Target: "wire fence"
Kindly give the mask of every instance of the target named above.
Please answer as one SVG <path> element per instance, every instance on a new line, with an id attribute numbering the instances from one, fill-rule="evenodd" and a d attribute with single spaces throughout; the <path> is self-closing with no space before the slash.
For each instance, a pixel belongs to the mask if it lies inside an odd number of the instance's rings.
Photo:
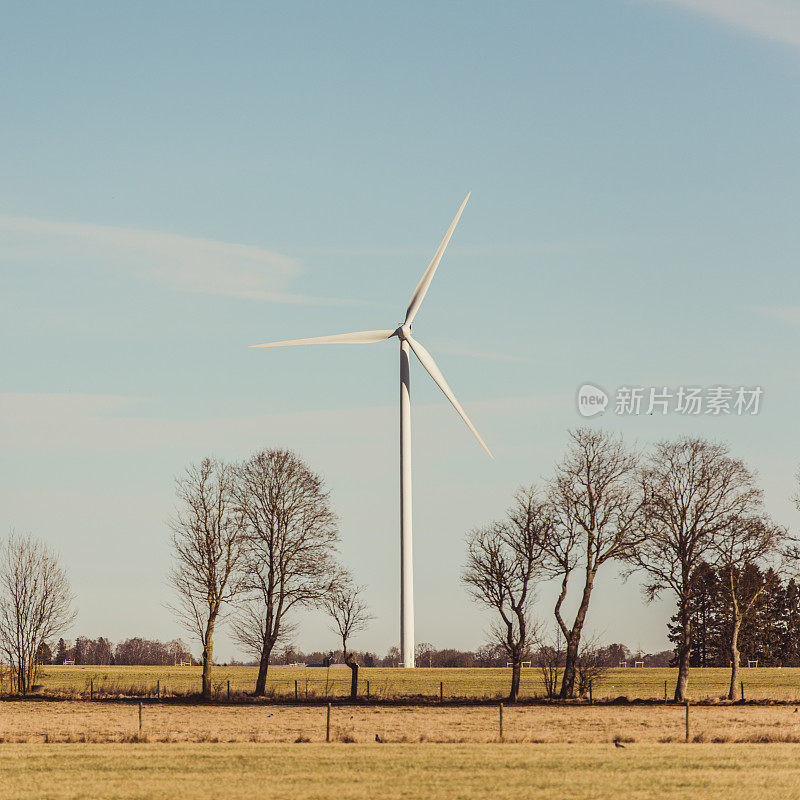
<path id="1" fill-rule="evenodd" d="M 79 665 L 42 668 L 34 693 L 38 695 L 95 699 L 122 697 L 164 698 L 196 695 L 200 691 L 201 667 L 126 667 Z M 419 668 L 411 670 L 387 668 L 360 668 L 357 693 L 361 700 L 381 701 L 488 701 L 505 697 L 510 692 L 511 668 Z M 264 694 L 270 699 L 291 702 L 314 702 L 345 699 L 350 696 L 351 674 L 346 667 L 308 667 L 270 666 Z M 671 702 L 677 678 L 677 669 L 644 667 L 635 669 L 610 668 L 593 677 L 583 693 L 583 700 L 594 702 L 656 701 Z M 734 700 L 785 702 L 800 702 L 800 668 L 745 668 L 735 688 Z M 212 689 L 214 698 L 220 700 L 238 700 L 253 694 L 257 673 L 256 668 L 215 666 L 212 670 Z M 722 668 L 695 668 L 690 671 L 689 694 L 694 701 L 715 701 L 727 698 L 730 686 L 730 670 Z M 523 701 L 548 700 L 547 686 L 559 684 L 534 666 L 522 669 L 519 698 Z M 10 688 L 8 677 L 0 672 L 0 696 L 8 696 Z"/>

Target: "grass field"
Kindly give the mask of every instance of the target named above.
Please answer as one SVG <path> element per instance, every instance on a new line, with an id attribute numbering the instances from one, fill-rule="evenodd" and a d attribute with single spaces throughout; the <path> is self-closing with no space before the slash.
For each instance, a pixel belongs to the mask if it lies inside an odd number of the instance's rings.
<path id="1" fill-rule="evenodd" d="M 162 692 L 184 693 L 198 691 L 200 683 L 200 667 L 151 667 L 56 666 L 44 668 L 41 683 L 45 693 L 87 694 L 92 680 L 95 691 L 103 695 L 154 695 L 159 684 Z M 420 696 L 438 698 L 441 683 L 445 698 L 500 698 L 508 692 L 510 669 L 439 669 L 419 668 L 412 670 L 384 668 L 361 668 L 360 673 L 360 692 L 366 694 L 368 681 L 370 696 L 385 698 Z M 343 667 L 323 668 L 269 667 L 268 692 L 277 697 L 293 698 L 296 680 L 300 699 L 345 696 L 349 691 L 349 670 Z M 672 696 L 677 673 L 675 669 L 649 668 L 611 669 L 594 687 L 594 696 L 599 699 L 625 696 L 631 699 L 663 699 L 666 680 L 668 696 Z M 744 668 L 741 673 L 746 699 L 800 700 L 800 668 Z M 720 668 L 692 669 L 688 694 L 695 699 L 720 698 L 727 693 L 729 670 Z M 257 670 L 252 667 L 215 667 L 213 673 L 215 688 L 220 695 L 226 696 L 228 680 L 233 693 L 252 692 Z M 527 668 L 522 671 L 521 697 L 544 696 L 545 690 L 539 670 Z"/>
<path id="2" fill-rule="evenodd" d="M 330 743 L 326 743 L 326 706 L 197 704 L 146 701 L 141 704 L 142 727 L 139 733 L 139 703 L 127 701 L 39 700 L 0 701 L 0 800 L 91 798 L 95 800 L 204 797 L 229 800 L 339 798 L 350 800 L 525 798 L 529 800 L 620 800 L 719 800 L 745 796 L 750 800 L 781 800 L 800 797 L 800 714 L 793 705 L 719 705 L 694 707 L 690 717 L 690 744 L 685 744 L 685 709 L 671 705 L 521 706 L 504 708 L 502 742 L 497 706 L 391 706 L 333 705 Z"/>
<path id="3" fill-rule="evenodd" d="M 298 741 L 325 742 L 327 709 L 323 706 L 282 705 L 172 704 L 153 700 L 142 704 L 142 738 L 150 742 L 293 743 Z M 685 741 L 685 710 L 672 705 L 582 706 L 520 706 L 503 708 L 504 740 L 508 742 L 609 744 L 616 739 L 637 744 Z M 331 739 L 337 741 L 399 743 L 487 743 L 499 741 L 499 709 L 495 706 L 335 706 L 331 713 Z M 0 743 L 88 742 L 93 743 L 129 742 L 139 738 L 139 710 L 137 702 L 111 701 L 22 701 L 0 702 Z M 702 742 L 800 742 L 800 715 L 794 706 L 723 705 L 694 707 L 690 714 L 690 738 Z"/>
<path id="4" fill-rule="evenodd" d="M 800 796 L 800 745 L 629 745 L 623 750 L 610 745 L 542 746 L 512 744 L 456 745 L 269 745 L 249 744 L 96 745 L 78 744 L 11 745 L 0 746 L 0 800 L 67 800 L 71 798 L 220 798 L 242 800 L 268 796 L 273 800 L 310 800 L 314 798 L 346 798 L 350 800 L 393 800 L 397 798 L 425 798 L 430 800 L 504 798 L 563 800 L 610 798 L 632 800 L 728 800 L 732 797 L 745 797 L 749 800 L 786 800 Z"/>

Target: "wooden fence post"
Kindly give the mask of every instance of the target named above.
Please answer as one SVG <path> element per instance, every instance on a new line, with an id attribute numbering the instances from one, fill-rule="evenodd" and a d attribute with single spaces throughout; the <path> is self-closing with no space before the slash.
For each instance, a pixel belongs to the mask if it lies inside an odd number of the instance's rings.
<path id="1" fill-rule="evenodd" d="M 296 679 L 294 682 L 294 689 L 295 701 L 298 701 L 298 682 Z"/>
<path id="2" fill-rule="evenodd" d="M 90 679 L 90 701 L 93 700 L 93 679 Z"/>
<path id="3" fill-rule="evenodd" d="M 593 703 L 593 683 L 590 679 L 588 686 L 589 694 L 589 704 L 592 705 Z"/>
<path id="4" fill-rule="evenodd" d="M 664 686 L 664 701 L 666 704 L 667 700 L 667 682 L 665 679 Z"/>
<path id="5" fill-rule="evenodd" d="M 368 679 L 366 682 L 366 696 L 369 700 L 370 694 L 370 683 Z"/>
<path id="6" fill-rule="evenodd" d="M 687 699 L 685 702 L 685 741 L 688 743 L 690 740 L 690 704 Z"/>
<path id="7" fill-rule="evenodd" d="M 443 702 L 443 682 L 440 682 L 440 703 Z"/>
<path id="8" fill-rule="evenodd" d="M 499 738 L 502 743 L 504 738 L 503 725 L 503 704 L 501 701 L 499 704 Z"/>
<path id="9" fill-rule="evenodd" d="M 161 700 L 160 699 L 160 679 L 158 679 L 157 682 L 157 699 Z"/>
<path id="10" fill-rule="evenodd" d="M 327 705 L 326 731 L 326 742 L 330 743 L 330 734 L 331 712 L 331 705 L 330 701 Z"/>
<path id="11" fill-rule="evenodd" d="M 744 681 L 740 682 L 740 687 L 741 701 L 743 702 L 745 698 L 744 693 L 744 687 L 743 682 Z"/>
<path id="12" fill-rule="evenodd" d="M 142 737 L 142 702 L 139 700 L 138 707 L 139 727 L 139 731 L 138 738 L 141 739 Z"/>

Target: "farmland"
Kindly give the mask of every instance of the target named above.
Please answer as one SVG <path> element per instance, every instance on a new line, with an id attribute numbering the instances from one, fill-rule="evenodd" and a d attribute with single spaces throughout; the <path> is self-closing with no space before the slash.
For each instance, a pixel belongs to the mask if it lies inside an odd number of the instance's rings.
<path id="1" fill-rule="evenodd" d="M 453 798 L 546 798 L 550 800 L 570 800 L 577 797 L 615 798 L 624 797 L 634 800 L 730 800 L 734 786 L 736 796 L 763 800 L 800 795 L 800 745 L 722 745 L 702 744 L 689 746 L 629 745 L 623 750 L 607 745 L 537 747 L 523 744 L 445 745 L 269 745 L 247 744 L 98 745 L 70 744 L 4 745 L 0 748 L 0 800 L 92 798 L 161 798 L 167 796 L 222 798 L 240 800 L 263 796 L 267 785 L 270 798 L 300 800 L 336 797 L 383 800 L 423 797 L 438 800 Z"/>
<path id="2" fill-rule="evenodd" d="M 121 701 L 72 701 L 50 702 L 18 700 L 0 703 L 0 736 L 5 743 L 122 743 L 142 739 L 152 742 L 274 743 L 325 742 L 327 711 L 325 706 L 275 705 L 192 704 L 151 701 L 143 702 L 141 738 L 139 732 L 139 703 Z M 510 742 L 567 744 L 572 743 L 609 744 L 616 739 L 641 745 L 685 741 L 685 709 L 674 705 L 583 706 L 510 706 L 503 709 L 504 740 Z M 400 743 L 491 743 L 499 740 L 499 710 L 497 706 L 372 706 L 335 704 L 331 712 L 331 741 Z M 691 739 L 712 742 L 800 742 L 800 714 L 795 712 L 796 706 L 723 705 L 694 707 L 691 712 Z"/>
<path id="3" fill-rule="evenodd" d="M 214 667 L 215 700 L 196 703 L 200 667 L 51 666 L 44 668 L 37 699 L 8 698 L 0 703 L 0 800 L 153 797 L 198 795 L 236 800 L 260 795 L 268 782 L 271 798 L 434 798 L 525 798 L 628 797 L 638 800 L 686 799 L 729 800 L 731 792 L 758 799 L 800 796 L 800 669 L 743 669 L 747 700 L 780 700 L 781 704 L 713 703 L 692 707 L 687 745 L 685 708 L 670 703 L 522 704 L 503 707 L 501 739 L 498 700 L 507 692 L 509 669 L 361 669 L 361 694 L 371 689 L 368 703 L 348 704 L 349 669 L 340 668 L 271 667 L 266 701 L 254 703 L 250 696 L 257 671 L 251 667 Z M 610 669 L 595 688 L 595 699 L 663 699 L 665 680 L 671 694 L 676 673 L 669 668 Z M 693 669 L 689 688 L 694 700 L 720 700 L 730 677 L 726 669 Z M 538 669 L 523 671 L 523 699 L 541 698 L 545 689 Z M 333 700 L 329 729 L 327 700 Z M 440 684 L 445 703 L 438 703 Z"/>
<path id="4" fill-rule="evenodd" d="M 158 687 L 162 694 L 184 694 L 199 691 L 200 667 L 50 666 L 44 667 L 40 682 L 43 693 L 66 696 L 87 695 L 91 686 L 98 695 L 154 695 Z M 510 670 L 502 668 L 466 669 L 418 668 L 414 670 L 383 668 L 361 668 L 359 675 L 359 692 L 380 699 L 411 697 L 438 698 L 440 691 L 445 699 L 489 699 L 502 697 L 508 690 Z M 270 667 L 267 684 L 268 696 L 294 700 L 296 681 L 299 700 L 343 697 L 349 692 L 349 669 L 341 667 Z M 666 680 L 668 696 L 672 696 L 677 670 L 665 668 L 609 669 L 593 688 L 594 699 L 613 699 L 621 696 L 636 699 L 663 700 Z M 746 700 L 772 700 L 793 702 L 800 699 L 800 668 L 744 668 L 741 673 Z M 695 700 L 718 699 L 727 693 L 730 671 L 722 668 L 692 669 L 688 694 Z M 218 667 L 213 669 L 213 682 L 218 696 L 226 697 L 229 681 L 232 694 L 252 692 L 257 670 L 253 667 Z M 525 668 L 522 673 L 521 698 L 541 697 L 546 693 L 542 677 L 536 668 Z"/>
<path id="5" fill-rule="evenodd" d="M 329 744 L 326 705 L 315 697 L 306 702 L 227 703 L 225 696 L 212 703 L 197 703 L 183 697 L 89 700 L 82 695 L 85 680 L 106 680 L 145 691 L 154 681 L 191 690 L 199 678 L 198 668 L 48 668 L 44 691 L 82 698 L 54 700 L 10 698 L 0 702 L 0 800 L 103 798 L 219 797 L 234 800 L 262 796 L 267 784 L 270 798 L 434 798 L 602 798 L 730 800 L 731 792 L 756 799 L 800 797 L 800 716 L 796 705 L 718 704 L 691 708 L 689 744 L 685 744 L 685 709 L 674 704 L 522 705 L 504 707 L 501 741 L 499 705 L 469 703 L 349 704 L 341 699 L 331 709 Z M 372 681 L 394 676 L 393 692 L 423 692 L 434 681 L 447 680 L 459 694 L 502 691 L 506 670 L 366 670 Z M 618 670 L 608 677 L 610 687 L 643 693 L 674 677 L 671 670 L 656 670 L 648 685 L 648 670 Z M 760 670 L 763 692 L 799 695 L 800 670 Z M 219 667 L 215 678 L 249 690 L 254 669 Z M 695 685 L 713 692 L 722 675 L 696 670 Z M 277 668 L 275 679 L 293 682 L 299 668 Z"/>

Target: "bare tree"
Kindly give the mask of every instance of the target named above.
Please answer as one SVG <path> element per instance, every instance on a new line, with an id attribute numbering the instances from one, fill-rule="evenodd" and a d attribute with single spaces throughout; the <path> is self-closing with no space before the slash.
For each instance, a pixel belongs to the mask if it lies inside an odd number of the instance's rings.
<path id="1" fill-rule="evenodd" d="M 729 642 L 731 666 L 731 677 L 728 699 L 733 701 L 739 680 L 740 658 L 738 639 L 743 622 L 750 617 L 756 603 L 768 584 L 761 570 L 756 571 L 752 567 L 761 567 L 779 555 L 786 537 L 786 531 L 772 522 L 767 516 L 763 515 L 744 517 L 736 515 L 729 520 L 723 535 L 713 541 L 713 563 L 717 570 L 725 593 L 731 605 L 731 629 Z"/>
<path id="2" fill-rule="evenodd" d="M 641 505 L 637 479 L 638 458 L 626 449 L 620 437 L 590 428 L 582 428 L 569 432 L 571 443 L 563 460 L 557 467 L 549 492 L 556 524 L 549 548 L 553 574 L 562 581 L 554 610 L 556 620 L 565 640 L 566 651 L 560 698 L 575 696 L 576 671 L 582 633 L 597 573 L 605 562 L 629 560 L 643 535 L 639 520 Z M 565 621 L 562 609 L 567 597 L 570 579 L 576 570 L 580 570 L 582 582 L 577 610 L 571 624 Z"/>
<path id="3" fill-rule="evenodd" d="M 243 551 L 244 516 L 237 504 L 235 496 L 235 474 L 232 466 L 207 457 L 198 465 L 190 466 L 183 477 L 176 482 L 179 509 L 170 523 L 174 561 L 169 579 L 179 598 L 174 610 L 184 626 L 198 638 L 202 647 L 202 696 L 210 699 L 212 692 L 211 671 L 213 660 L 215 628 L 223 617 L 226 605 L 243 590 L 243 580 L 239 567 Z"/>
<path id="4" fill-rule="evenodd" d="M 475 600 L 496 611 L 500 619 L 491 629 L 492 641 L 502 646 L 512 664 L 512 676 L 509 698 L 513 703 L 518 697 L 522 661 L 529 652 L 533 634 L 530 610 L 534 597 L 535 584 L 544 574 L 545 545 L 552 533 L 553 521 L 547 506 L 539 501 L 532 487 L 518 492 L 505 520 L 471 532 L 467 538 L 468 554 L 462 580 Z"/>
<path id="5" fill-rule="evenodd" d="M 562 673 L 565 656 L 563 644 L 563 636 L 561 630 L 557 627 L 554 638 L 541 636 L 541 634 L 535 637 L 536 645 L 532 660 L 533 664 L 539 669 L 547 697 L 552 700 L 557 696 L 559 689 L 559 680 Z"/>
<path id="6" fill-rule="evenodd" d="M 608 671 L 608 667 L 604 657 L 604 650 L 600 644 L 599 639 L 595 637 L 583 638 L 576 662 L 577 694 L 582 697 L 591 692 L 604 678 Z"/>
<path id="7" fill-rule="evenodd" d="M 435 647 L 430 642 L 419 642 L 415 647 L 415 664 L 423 664 L 427 662 L 428 668 L 432 667 L 432 661 L 436 651 Z"/>
<path id="8" fill-rule="evenodd" d="M 255 454 L 237 468 L 236 495 L 246 523 L 243 572 L 250 597 L 235 625 L 235 633 L 241 644 L 259 658 L 259 668 L 255 691 L 256 696 L 264 696 L 270 655 L 276 645 L 290 630 L 286 617 L 293 609 L 305 605 L 319 605 L 332 588 L 336 577 L 335 553 L 338 537 L 336 518 L 322 480 L 294 453 L 285 449 L 265 449 Z"/>
<path id="9" fill-rule="evenodd" d="M 345 572 L 336 582 L 336 586 L 323 598 L 323 606 L 333 621 L 333 629 L 341 638 L 343 653 L 343 659 L 351 671 L 351 684 L 350 697 L 356 700 L 358 693 L 358 675 L 359 665 L 353 652 L 349 650 L 347 645 L 352 636 L 366 629 L 369 621 L 373 619 L 363 598 L 364 587 L 356 585 Z"/>
<path id="10" fill-rule="evenodd" d="M 727 446 L 699 438 L 681 437 L 674 441 L 662 441 L 656 445 L 642 471 L 646 539 L 635 551 L 635 563 L 649 574 L 644 589 L 647 599 L 651 600 L 670 589 L 677 597 L 679 637 L 677 652 L 679 669 L 674 697 L 677 702 L 686 699 L 692 638 L 691 605 L 696 592 L 696 572 L 703 561 L 708 559 L 716 541 L 726 533 L 726 527 L 732 518 L 753 516 L 760 509 L 762 496 L 752 472 L 741 461 L 730 456 Z"/>
<path id="11" fill-rule="evenodd" d="M 38 670 L 37 654 L 45 641 L 53 637 L 71 624 L 75 616 L 72 605 L 74 599 L 64 570 L 59 564 L 55 553 L 42 543 L 28 535 L 21 535 L 12 531 L 0 547 L 0 648 L 11 666 L 12 688 L 22 694 L 29 693 L 36 682 Z"/>

